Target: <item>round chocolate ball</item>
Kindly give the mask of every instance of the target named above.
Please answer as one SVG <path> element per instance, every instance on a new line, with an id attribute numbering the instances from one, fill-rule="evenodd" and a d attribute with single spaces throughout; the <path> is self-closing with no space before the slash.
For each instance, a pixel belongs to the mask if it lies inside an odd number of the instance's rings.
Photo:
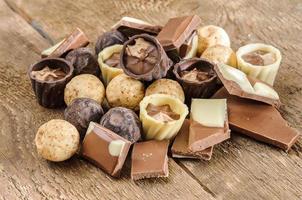
<path id="1" fill-rule="evenodd" d="M 98 37 L 97 42 L 96 40 L 95 51 L 96 55 L 98 55 L 104 48 L 117 44 L 123 44 L 126 40 L 127 42 L 127 37 L 126 37 L 120 32 L 116 30 L 114 30 L 112 31 L 106 32 Z"/>
<path id="2" fill-rule="evenodd" d="M 71 104 L 66 108 L 64 114 L 65 120 L 69 122 L 75 126 L 79 132 L 80 134 L 81 139 L 83 139 L 90 122 L 92 121 L 95 122 L 99 122 L 104 113 L 102 108 L 100 104 L 94 100 L 87 98 L 78 98 L 74 100 L 73 100 Z"/>
<path id="3" fill-rule="evenodd" d="M 133 143 L 136 142 L 141 139 L 141 135 L 142 129 L 141 123 L 136 113 L 129 109 L 121 107 L 114 107 L 116 108 L 111 108 L 107 113 L 102 116 L 100 123 L 101 125 L 111 130 L 117 134 Z"/>

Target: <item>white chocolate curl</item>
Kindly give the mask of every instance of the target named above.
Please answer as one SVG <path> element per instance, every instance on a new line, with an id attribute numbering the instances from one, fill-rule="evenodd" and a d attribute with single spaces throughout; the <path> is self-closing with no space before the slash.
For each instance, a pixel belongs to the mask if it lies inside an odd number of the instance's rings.
<path id="1" fill-rule="evenodd" d="M 273 85 L 281 62 L 282 57 L 280 51 L 276 48 L 270 45 L 268 45 L 260 43 L 252 43 L 254 44 L 249 44 L 239 48 L 237 52 L 236 52 L 238 68 L 249 76 L 255 78 L 259 79 L 271 85 Z M 254 51 L 258 51 L 259 50 L 270 52 L 275 54 L 276 59 L 274 63 L 268 65 L 260 66 L 254 65 L 245 61 L 242 57 L 244 55 Z"/>

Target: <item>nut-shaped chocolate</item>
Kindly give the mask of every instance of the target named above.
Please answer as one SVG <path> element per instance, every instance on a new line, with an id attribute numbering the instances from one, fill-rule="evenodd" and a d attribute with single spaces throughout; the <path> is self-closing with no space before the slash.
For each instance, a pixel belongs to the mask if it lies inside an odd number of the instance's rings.
<path id="1" fill-rule="evenodd" d="M 87 129 L 91 121 L 95 122 L 99 122 L 104 113 L 102 108 L 100 104 L 94 100 L 87 98 L 78 98 L 74 100 L 73 100 L 71 104 L 65 109 L 64 116 L 65 120 L 69 122 L 75 126 L 79 132 L 80 134 L 80 138 L 83 139 L 85 135 Z"/>
<path id="2" fill-rule="evenodd" d="M 145 96 L 148 96 L 154 94 L 165 94 L 170 95 L 177 98 L 181 101 L 184 102 L 185 100 L 184 92 L 180 84 L 176 81 L 169 79 L 160 79 L 155 81 L 150 85 L 148 87 L 146 90 Z"/>
<path id="3" fill-rule="evenodd" d="M 128 108 L 134 110 L 138 110 L 140 101 L 144 98 L 145 90 L 143 83 L 124 74 L 121 74 L 112 79 L 109 83 L 106 89 L 106 97 L 110 107 L 123 107 Z"/>
<path id="4" fill-rule="evenodd" d="M 66 104 L 66 105 L 70 105 L 73 100 L 77 98 L 88 98 L 92 99 L 96 101 L 101 105 L 105 97 L 105 89 L 103 84 L 96 76 L 89 74 L 82 74 L 77 76 L 76 76 L 67 84 L 65 89 L 64 92 L 64 100 Z"/>
<path id="5" fill-rule="evenodd" d="M 96 42 L 95 47 L 95 52 L 97 56 L 104 48 L 117 44 L 123 44 L 126 40 L 127 42 L 127 37 L 126 37 L 120 32 L 116 30 L 111 31 L 107 32 L 106 32 L 99 36 Z"/>
<path id="6" fill-rule="evenodd" d="M 201 57 L 206 59 L 216 64 L 219 63 L 227 64 L 236 68 L 237 66 L 237 60 L 235 52 L 229 47 L 221 45 L 215 45 L 206 49 L 203 53 Z"/>
<path id="7" fill-rule="evenodd" d="M 100 70 L 98 65 L 97 58 L 94 53 L 93 49 L 92 49 L 88 47 L 81 47 L 83 48 L 78 48 L 69 52 L 65 58 L 68 61 L 73 65 L 74 69 L 74 73 L 75 75 L 84 74 L 92 74 L 96 76 L 99 76 L 100 74 Z"/>
<path id="8" fill-rule="evenodd" d="M 145 34 L 137 35 L 132 37 L 126 42 L 124 43 L 123 48 L 121 52 L 121 64 L 120 62 L 121 67 L 124 71 L 124 73 L 131 77 L 135 79 L 146 81 L 150 81 L 162 78 L 166 76 L 168 71 L 173 64 L 173 63 L 169 58 L 163 48 L 159 42 L 155 37 Z"/>
<path id="9" fill-rule="evenodd" d="M 55 108 L 60 107 L 64 105 L 64 89 L 66 85 L 71 79 L 73 76 L 74 67 L 70 63 L 63 59 L 59 58 L 45 58 L 30 66 L 28 72 L 32 85 L 33 90 L 35 94 L 39 104 L 44 107 L 51 108 Z M 64 77 L 60 77 L 56 75 L 54 71 L 58 70 L 64 73 Z M 51 79 L 47 79 L 48 75 Z M 46 72 L 45 69 L 49 69 Z M 38 75 L 40 76 L 35 76 L 35 74 Z"/>
<path id="10" fill-rule="evenodd" d="M 136 113 L 129 109 L 121 107 L 114 107 L 116 108 L 111 108 L 107 113 L 102 116 L 100 123 L 101 125 L 109 129 L 124 138 L 128 140 L 132 143 L 134 143 L 141 139 L 141 135 L 142 129 L 141 123 Z"/>

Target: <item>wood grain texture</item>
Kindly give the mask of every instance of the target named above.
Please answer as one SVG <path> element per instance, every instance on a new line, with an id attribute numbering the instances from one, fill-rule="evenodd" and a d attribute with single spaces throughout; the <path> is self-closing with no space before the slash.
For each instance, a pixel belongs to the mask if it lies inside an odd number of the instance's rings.
<path id="1" fill-rule="evenodd" d="M 157 195 L 162 198 L 188 199 L 202 193 L 201 197 L 206 199 L 211 195 L 218 199 L 302 199 L 302 141 L 301 137 L 288 155 L 282 151 L 237 134 L 233 134 L 231 139 L 215 148 L 213 158 L 210 162 L 199 162 L 188 160 L 176 160 L 177 164 L 170 159 L 171 176 L 168 180 L 142 181 L 137 184 L 133 184 L 126 175 L 120 180 L 112 180 L 100 171 L 77 159 L 59 165 L 47 163 L 37 158 L 32 141 L 34 136 L 34 132 L 40 124 L 54 117 L 60 117 L 60 111 L 52 111 L 46 110 L 36 105 L 33 95 L 25 93 L 30 89 L 24 70 L 27 65 L 37 59 L 36 53 L 45 47 L 45 42 L 29 27 L 25 30 L 8 26 L 12 30 L 5 35 L 1 32 L 0 37 L 13 43 L 12 34 L 17 38 L 14 49 L 9 52 L 5 52 L 8 45 L 2 44 L 5 40 L 1 40 L 0 54 L 12 58 L 7 60 L 0 59 L 0 77 L 1 91 L 0 108 L 1 126 L 5 127 L 0 133 L 5 139 L 0 142 L 0 172 L 4 172 L 0 177 L 6 184 L 6 193 L 32 198 L 31 194 L 42 197 L 67 198 L 79 197 L 86 198 L 104 194 L 109 198 L 127 197 L 153 199 Z M 82 28 L 93 42 L 99 34 L 107 30 L 118 20 L 123 16 L 131 16 L 163 25 L 171 17 L 189 14 L 198 14 L 202 19 L 204 25 L 212 24 L 224 27 L 231 37 L 232 45 L 234 50 L 245 44 L 253 42 L 262 42 L 274 45 L 282 51 L 283 60 L 275 86 L 284 105 L 281 109 L 282 114 L 290 123 L 294 127 L 302 132 L 302 85 L 301 81 L 302 73 L 301 65 L 302 43 L 302 2 L 298 0 L 262 1 L 250 1 L 246 0 L 230 1 L 225 0 L 201 1 L 194 0 L 182 1 L 170 0 L 100 1 L 90 1 L 69 0 L 65 1 L 7 0 L 8 4 L 33 27 L 43 33 L 49 41 L 57 41 L 69 33 L 76 27 Z M 16 167 L 21 164 L 29 168 L 20 173 Z M 12 61 L 9 70 L 1 64 Z M 13 132 L 17 135 L 13 138 L 6 132 Z M 17 122 L 17 127 L 10 123 L 11 119 Z M 88 190 L 91 194 L 84 196 L 83 191 Z M 19 158 L 19 163 L 15 163 L 14 157 Z M 19 59 L 26 55 L 26 61 Z M 23 52 L 30 50 L 33 55 Z M 18 54 L 14 53 L 15 49 L 19 49 Z M 20 44 L 27 46 L 21 48 Z M 28 171 L 32 172 L 25 176 Z"/>

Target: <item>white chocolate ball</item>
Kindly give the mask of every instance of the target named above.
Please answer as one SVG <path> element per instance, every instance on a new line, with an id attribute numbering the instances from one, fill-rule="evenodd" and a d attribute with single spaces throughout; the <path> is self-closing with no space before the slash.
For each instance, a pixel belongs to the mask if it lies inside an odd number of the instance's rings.
<path id="1" fill-rule="evenodd" d="M 70 123 L 64 120 L 58 119 L 53 119 L 44 124 L 40 126 L 37 132 L 35 139 L 35 143 L 37 148 L 38 154 L 42 156 L 43 158 L 48 160 L 57 162 L 66 160 L 75 154 L 79 146 L 79 142 L 80 138 L 79 134 L 76 128 Z"/>
<path id="2" fill-rule="evenodd" d="M 103 84 L 96 76 L 89 74 L 80 74 L 82 75 L 75 76 L 66 86 L 64 93 L 64 100 L 67 105 L 70 105 L 73 100 L 77 98 L 88 98 L 92 99 L 96 101 L 100 104 L 103 102 L 105 95 L 105 89 Z"/>
<path id="3" fill-rule="evenodd" d="M 221 45 L 215 45 L 206 49 L 203 53 L 201 57 L 206 59 L 216 64 L 219 63 L 227 64 L 236 68 L 237 66 L 237 60 L 235 52 L 229 47 Z"/>

